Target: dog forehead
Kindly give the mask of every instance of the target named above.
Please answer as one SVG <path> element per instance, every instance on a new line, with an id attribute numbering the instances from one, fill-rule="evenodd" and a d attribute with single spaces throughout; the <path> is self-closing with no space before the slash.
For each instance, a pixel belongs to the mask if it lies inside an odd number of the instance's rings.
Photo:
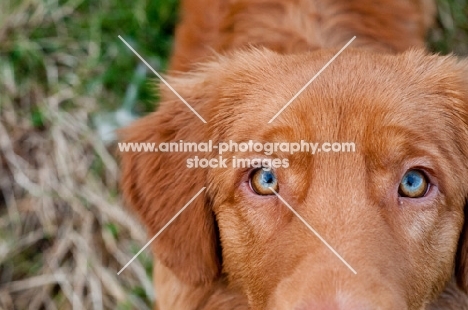
<path id="1" fill-rule="evenodd" d="M 236 59 L 227 79 L 220 86 L 221 94 L 214 111 L 217 115 L 217 121 L 230 122 L 233 133 L 240 128 L 255 128 L 255 132 L 261 134 L 276 125 L 287 126 L 299 125 L 299 130 L 317 131 L 330 134 L 340 129 L 344 133 L 344 128 L 354 129 L 365 128 L 370 121 L 374 126 L 419 124 L 424 128 L 431 122 L 440 121 L 440 114 L 444 112 L 443 97 L 437 95 L 435 78 L 431 79 L 427 71 L 432 71 L 430 61 L 425 61 L 423 54 L 397 56 L 375 55 L 353 51 L 341 55 L 325 69 L 320 70 L 333 56 L 332 52 L 318 52 L 300 55 L 286 56 L 274 54 L 258 56 L 250 65 Z M 415 57 L 419 61 L 408 61 Z M 443 122 L 437 122 L 443 127 Z"/>

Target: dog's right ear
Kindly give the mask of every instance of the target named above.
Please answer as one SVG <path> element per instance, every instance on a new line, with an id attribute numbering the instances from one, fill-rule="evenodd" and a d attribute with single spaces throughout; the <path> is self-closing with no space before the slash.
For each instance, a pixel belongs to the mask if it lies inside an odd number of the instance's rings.
<path id="1" fill-rule="evenodd" d="M 196 168 L 187 168 L 187 159 L 196 155 L 192 153 L 176 152 L 148 152 L 142 151 L 121 152 L 122 179 L 121 184 L 125 200 L 136 212 L 148 230 L 148 234 L 152 237 L 186 204 L 206 185 L 206 169 Z M 169 268 L 182 280 L 192 283 L 206 283 L 216 278 L 221 267 L 217 253 L 218 245 L 214 218 L 205 190 L 153 241 L 153 251 L 163 264 Z M 159 110 L 137 121 L 120 132 L 120 141 L 126 143 L 153 143 L 157 145 L 163 142 L 205 142 L 207 138 L 205 133 L 206 125 L 178 98 L 167 89 L 162 89 L 162 98 Z M 184 75 L 169 82 L 192 107 L 202 115 L 207 111 L 213 98 L 208 84 L 201 75 Z"/>

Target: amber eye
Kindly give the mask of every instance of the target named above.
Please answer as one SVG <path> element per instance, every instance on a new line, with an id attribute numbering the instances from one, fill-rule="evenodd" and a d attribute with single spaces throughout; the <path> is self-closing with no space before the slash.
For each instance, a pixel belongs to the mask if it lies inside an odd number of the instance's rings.
<path id="1" fill-rule="evenodd" d="M 425 196 L 428 190 L 429 186 L 429 182 L 425 173 L 420 170 L 413 169 L 407 171 L 403 177 L 400 183 L 398 192 L 401 197 L 418 198 Z"/>
<path id="2" fill-rule="evenodd" d="M 251 189 L 258 195 L 274 195 L 270 188 L 271 187 L 274 191 L 278 192 L 279 190 L 278 182 L 276 176 L 273 171 L 261 168 L 255 170 L 251 173 L 249 181 Z"/>

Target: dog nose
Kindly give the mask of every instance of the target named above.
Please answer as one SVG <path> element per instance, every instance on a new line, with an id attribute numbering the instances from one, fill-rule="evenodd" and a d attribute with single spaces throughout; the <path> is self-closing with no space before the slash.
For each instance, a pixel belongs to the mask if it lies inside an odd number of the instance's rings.
<path id="1" fill-rule="evenodd" d="M 379 307 L 372 307 L 364 302 L 351 302 L 344 304 L 339 303 L 335 301 L 321 301 L 311 300 L 313 301 L 308 301 L 305 305 L 297 307 L 296 310 L 374 310 Z"/>

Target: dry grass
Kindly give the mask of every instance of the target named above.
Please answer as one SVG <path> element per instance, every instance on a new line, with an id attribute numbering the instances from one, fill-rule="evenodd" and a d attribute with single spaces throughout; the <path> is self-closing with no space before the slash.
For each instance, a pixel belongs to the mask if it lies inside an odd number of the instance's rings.
<path id="1" fill-rule="evenodd" d="M 153 295 L 151 284 L 151 257 L 146 251 L 119 276 L 115 273 L 140 249 L 146 239 L 145 231 L 123 208 L 118 189 L 119 171 L 112 145 L 107 147 L 97 133 L 106 117 L 93 117 L 98 113 L 124 107 L 128 111 L 144 112 L 153 108 L 154 97 L 150 96 L 137 61 L 117 38 L 118 34 L 127 35 L 140 52 L 156 67 L 164 66 L 170 46 L 170 33 L 174 21 L 174 0 L 154 1 L 150 20 L 145 16 L 146 0 L 101 1 L 97 7 L 89 0 L 1 0 L 0 5 L 0 119 L 0 309 L 149 309 Z M 468 54 L 468 0 L 439 0 L 439 25 L 430 35 L 431 49 L 445 53 L 453 50 L 460 54 Z"/>
<path id="2" fill-rule="evenodd" d="M 80 23 L 78 6 L 84 1 L 69 1 L 59 4 L 55 1 L 26 0 L 18 3 L 0 1 L 0 106 L 0 309 L 149 309 L 153 293 L 150 277 L 152 264 L 148 253 L 144 253 L 119 276 L 115 273 L 140 249 L 146 238 L 144 230 L 123 208 L 118 193 L 119 168 L 110 148 L 103 144 L 92 124 L 92 115 L 115 102 L 121 103 L 117 94 L 106 87 L 104 77 L 100 80 L 95 78 L 105 74 L 115 57 L 116 50 L 103 50 L 98 41 L 84 39 L 100 34 L 88 30 L 76 31 L 70 19 Z M 131 80 L 132 71 L 121 78 Z"/>
<path id="3" fill-rule="evenodd" d="M 7 102 L 2 108 L 0 131 L 1 171 L 0 186 L 6 205 L 0 221 L 0 231 L 2 242 L 0 248 L 0 273 L 2 285 L 0 289 L 0 303 L 6 309 L 39 309 L 43 308 L 58 309 L 113 309 L 118 305 L 141 309 L 147 308 L 148 297 L 153 295 L 144 260 L 144 256 L 129 266 L 121 276 L 116 276 L 116 271 L 127 262 L 136 251 L 136 245 L 129 240 L 138 241 L 138 246 L 145 241 L 144 231 L 123 209 L 117 195 L 118 171 L 116 162 L 103 144 L 87 125 L 93 107 L 92 103 L 62 112 L 58 107 L 67 94 L 58 94 L 53 98 L 44 98 L 47 102 L 56 101 L 56 105 L 39 105 L 44 111 L 44 122 L 51 123 L 48 132 L 35 128 L 18 112 L 18 106 Z"/>

